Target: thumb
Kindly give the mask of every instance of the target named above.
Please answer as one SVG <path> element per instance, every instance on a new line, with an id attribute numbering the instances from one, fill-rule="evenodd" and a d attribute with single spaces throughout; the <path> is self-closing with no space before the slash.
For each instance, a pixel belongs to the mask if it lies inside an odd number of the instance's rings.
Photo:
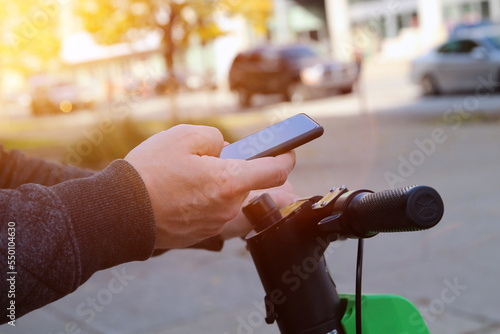
<path id="1" fill-rule="evenodd" d="M 267 157 L 255 159 L 247 161 L 242 160 L 238 160 L 240 167 L 240 171 L 245 177 L 240 179 L 239 186 L 241 191 L 247 191 L 259 189 L 265 189 L 279 186 L 285 183 L 289 174 L 293 170 L 295 163 L 295 151 L 291 151 L 275 157 Z"/>

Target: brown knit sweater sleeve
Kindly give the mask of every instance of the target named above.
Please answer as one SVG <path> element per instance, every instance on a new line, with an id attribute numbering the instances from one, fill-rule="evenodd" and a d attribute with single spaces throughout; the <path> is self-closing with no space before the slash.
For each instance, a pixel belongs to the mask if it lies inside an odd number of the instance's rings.
<path id="1" fill-rule="evenodd" d="M 145 185 L 136 170 L 124 160 L 117 160 L 104 170 L 96 173 L 27 158 L 18 152 L 4 152 L 0 146 L 0 237 L 1 323 L 11 321 L 9 308 L 14 303 L 16 318 L 68 294 L 86 281 L 94 272 L 129 261 L 149 259 L 153 251 L 156 235 L 154 215 Z M 13 294 L 7 293 L 13 289 Z"/>

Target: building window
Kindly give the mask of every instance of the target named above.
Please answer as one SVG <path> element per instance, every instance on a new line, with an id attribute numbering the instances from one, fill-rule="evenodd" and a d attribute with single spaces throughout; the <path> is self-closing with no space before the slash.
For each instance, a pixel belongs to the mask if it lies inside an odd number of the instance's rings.
<path id="1" fill-rule="evenodd" d="M 490 19 L 490 14 L 489 1 L 483 1 L 480 3 L 481 9 L 481 15 L 483 19 Z"/>
<path id="2" fill-rule="evenodd" d="M 403 28 L 405 27 L 403 15 L 397 15 L 397 30 L 398 32 Z"/>

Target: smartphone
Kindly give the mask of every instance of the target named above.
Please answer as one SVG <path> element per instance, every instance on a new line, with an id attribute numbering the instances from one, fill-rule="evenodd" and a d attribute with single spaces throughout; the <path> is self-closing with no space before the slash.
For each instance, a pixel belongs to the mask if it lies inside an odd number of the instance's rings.
<path id="1" fill-rule="evenodd" d="M 223 148 L 221 152 L 220 158 L 227 159 L 234 159 L 249 160 L 261 157 L 274 156 L 287 152 L 300 146 L 322 135 L 324 130 L 322 126 L 305 114 L 300 113 L 235 142 Z"/>

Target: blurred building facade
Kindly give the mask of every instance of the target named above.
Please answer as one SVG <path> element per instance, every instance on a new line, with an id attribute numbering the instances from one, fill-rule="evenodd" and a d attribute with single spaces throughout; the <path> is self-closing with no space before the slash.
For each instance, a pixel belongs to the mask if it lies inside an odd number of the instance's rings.
<path id="1" fill-rule="evenodd" d="M 280 28 L 279 33 L 275 33 L 275 40 L 286 41 L 295 41 L 310 35 L 312 42 L 318 41 L 322 44 L 328 44 L 330 53 L 337 58 L 350 58 L 356 50 L 362 50 L 363 54 L 368 57 L 374 55 L 390 58 L 409 58 L 427 49 L 446 38 L 457 25 L 472 24 L 485 20 L 500 23 L 500 0 L 307 0 L 275 0 L 275 8 L 288 13 L 275 15 L 275 26 Z M 317 24 L 313 25 L 302 24 L 306 16 L 314 16 Z M 292 14 L 298 11 L 296 7 L 302 7 L 301 13 L 308 13 L 300 18 Z"/>
<path id="2" fill-rule="evenodd" d="M 224 87 L 232 60 L 238 52 L 263 42 L 280 43 L 304 42 L 313 45 L 320 53 L 333 55 L 337 58 L 351 59 L 356 52 L 361 52 L 364 57 L 375 57 L 408 59 L 446 38 L 451 30 L 458 25 L 472 23 L 487 19 L 494 22 L 500 22 L 500 0 L 274 0 L 274 15 L 268 22 L 269 33 L 263 36 L 255 33 L 243 17 L 226 17 L 221 14 L 218 24 L 227 34 L 204 46 L 194 39 L 188 48 L 176 53 L 176 66 L 181 72 L 212 73 L 218 84 Z M 89 36 L 82 32 L 82 25 L 74 14 L 73 1 L 64 1 L 59 8 L 60 34 L 63 41 L 61 57 L 62 65 L 55 75 L 65 80 L 70 80 L 84 86 L 92 86 L 98 100 L 109 100 L 121 93 L 152 94 L 152 87 L 164 77 L 166 70 L 163 58 L 160 38 L 153 36 L 132 46 L 127 45 L 99 46 Z"/>
<path id="3" fill-rule="evenodd" d="M 331 42 L 338 48 L 334 53 L 341 56 L 343 52 L 341 45 L 350 42 L 342 41 L 342 36 L 347 36 L 353 46 L 366 49 L 368 53 L 380 52 L 382 56 L 392 58 L 404 58 L 411 57 L 445 39 L 452 30 L 459 25 L 475 23 L 486 20 L 494 22 L 500 22 L 500 1 L 495 0 L 347 0 L 325 0 L 325 6 L 329 21 L 349 20 L 342 26 L 330 24 Z"/>

